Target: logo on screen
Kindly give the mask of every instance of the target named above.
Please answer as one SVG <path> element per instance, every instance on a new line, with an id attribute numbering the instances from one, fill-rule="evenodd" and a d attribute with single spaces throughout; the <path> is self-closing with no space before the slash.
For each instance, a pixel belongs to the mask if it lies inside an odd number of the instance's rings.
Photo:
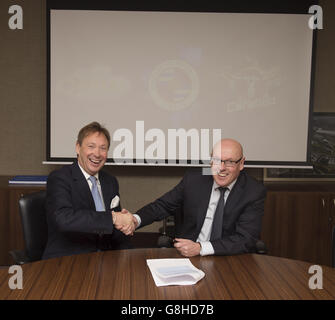
<path id="1" fill-rule="evenodd" d="M 197 99 L 199 92 L 199 79 L 193 67 L 189 64 L 181 60 L 169 60 L 158 65 L 151 74 L 149 81 L 149 92 L 151 97 L 156 105 L 161 108 L 169 111 L 173 111 L 185 109 L 192 105 L 193 102 Z"/>

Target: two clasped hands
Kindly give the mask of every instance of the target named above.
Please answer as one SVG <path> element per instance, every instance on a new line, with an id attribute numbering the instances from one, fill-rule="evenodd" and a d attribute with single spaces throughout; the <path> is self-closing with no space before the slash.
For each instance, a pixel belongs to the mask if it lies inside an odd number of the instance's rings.
<path id="1" fill-rule="evenodd" d="M 113 218 L 113 222 L 116 229 L 120 230 L 122 232 L 126 235 L 133 235 L 133 234 L 135 230 L 138 225 L 138 222 L 134 215 L 130 213 L 127 209 L 122 209 L 120 212 L 112 211 Z"/>
<path id="2" fill-rule="evenodd" d="M 135 230 L 138 225 L 138 221 L 135 216 L 126 209 L 123 209 L 119 212 L 112 211 L 114 225 L 116 229 L 120 230 L 122 232 L 126 235 L 133 235 Z M 188 257 L 199 255 L 201 248 L 200 242 L 195 242 L 191 240 L 187 239 L 179 238 L 174 238 L 174 246 L 178 251 L 182 255 Z"/>

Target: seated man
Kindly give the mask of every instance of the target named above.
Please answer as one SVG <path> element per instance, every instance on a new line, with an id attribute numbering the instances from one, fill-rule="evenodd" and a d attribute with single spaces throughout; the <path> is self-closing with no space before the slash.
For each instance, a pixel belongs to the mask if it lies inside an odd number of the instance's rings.
<path id="1" fill-rule="evenodd" d="M 48 178 L 46 206 L 48 229 L 48 241 L 42 259 L 103 250 L 128 248 L 128 237 L 118 230 L 124 224 L 132 227 L 132 216 L 128 213 L 116 213 L 110 210 L 121 211 L 119 200 L 119 188 L 116 178 L 101 170 L 107 159 L 107 154 L 110 144 L 110 136 L 108 130 L 95 121 L 82 128 L 79 133 L 76 145 L 77 161 L 51 173 Z"/>
<path id="2" fill-rule="evenodd" d="M 171 215 L 175 215 L 175 229 L 176 237 L 174 245 L 181 254 L 188 257 L 198 255 L 229 255 L 254 252 L 256 243 L 260 236 L 266 191 L 264 186 L 243 171 L 245 160 L 242 147 L 237 141 L 230 139 L 223 139 L 215 145 L 212 152 L 211 167 L 209 174 L 205 175 L 201 170 L 188 172 L 177 186 L 155 201 L 138 210 L 134 216 L 136 226 L 144 226 L 163 219 Z"/>

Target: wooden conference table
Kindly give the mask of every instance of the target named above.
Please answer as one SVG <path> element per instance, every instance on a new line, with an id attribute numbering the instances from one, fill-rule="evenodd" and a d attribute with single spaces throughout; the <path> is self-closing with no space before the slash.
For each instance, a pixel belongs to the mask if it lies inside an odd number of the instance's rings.
<path id="1" fill-rule="evenodd" d="M 191 286 L 176 286 L 156 287 L 145 259 L 162 258 L 182 258 L 175 249 L 170 249 L 138 249 L 102 252 L 70 256 L 31 263 L 23 266 L 23 289 L 10 290 L 8 285 L 9 277 L 8 269 L 0 269 L 0 300 L 7 299 L 91 299 L 166 300 L 263 299 L 335 299 L 335 269 L 323 265 L 323 289 L 310 290 L 308 283 L 311 276 L 308 272 L 311 263 L 264 255 L 250 254 L 234 256 L 219 256 L 193 257 L 189 259 L 198 268 L 205 272 L 205 277 L 196 284 Z"/>

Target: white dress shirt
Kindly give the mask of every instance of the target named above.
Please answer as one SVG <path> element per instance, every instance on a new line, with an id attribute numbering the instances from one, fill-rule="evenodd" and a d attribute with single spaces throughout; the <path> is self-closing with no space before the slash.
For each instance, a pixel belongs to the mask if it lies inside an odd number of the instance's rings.
<path id="1" fill-rule="evenodd" d="M 219 201 L 220 195 L 219 185 L 214 181 L 213 184 L 209 204 L 204 222 L 201 230 L 197 240 L 201 245 L 201 249 L 200 254 L 201 256 L 210 255 L 214 255 L 214 249 L 210 241 L 210 239 L 214 217 L 217 205 Z M 237 179 L 235 179 L 232 183 L 227 186 L 227 189 L 224 195 L 225 204 L 232 188 L 235 184 Z"/>
<path id="2" fill-rule="evenodd" d="M 215 211 L 221 194 L 218 188 L 220 187 L 214 180 L 213 182 L 212 190 L 211 194 L 209 204 L 204 222 L 203 226 L 197 239 L 197 242 L 201 243 L 201 248 L 200 255 L 204 256 L 207 255 L 214 255 L 214 249 L 210 241 L 210 239 Z M 227 186 L 227 189 L 224 195 L 225 204 L 229 195 L 237 180 L 236 178 L 232 183 Z M 140 218 L 136 213 L 134 215 L 138 222 L 137 228 L 140 226 L 141 222 Z"/>
<path id="3" fill-rule="evenodd" d="M 104 211 L 106 210 L 104 201 L 102 193 L 101 186 L 99 179 L 99 173 L 98 173 L 93 176 L 97 179 L 97 185 L 98 191 L 101 197 L 104 210 Z M 89 179 L 91 175 L 89 175 L 80 165 L 78 161 L 78 165 L 82 172 L 85 177 L 86 180 L 89 186 L 90 190 L 92 190 L 92 183 Z"/>

